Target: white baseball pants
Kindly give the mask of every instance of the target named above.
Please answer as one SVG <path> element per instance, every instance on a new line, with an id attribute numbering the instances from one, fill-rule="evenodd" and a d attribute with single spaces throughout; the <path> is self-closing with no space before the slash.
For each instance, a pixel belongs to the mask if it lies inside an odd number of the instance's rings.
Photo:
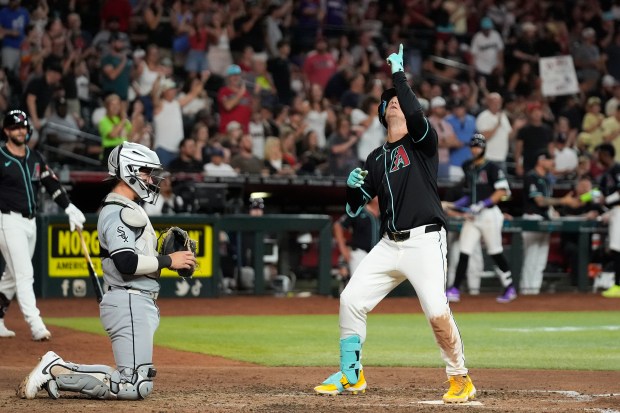
<path id="1" fill-rule="evenodd" d="M 549 248 L 550 234 L 546 232 L 542 232 L 524 231 L 522 234 L 524 258 L 520 281 L 520 290 L 523 295 L 534 294 L 539 294 L 543 278 L 543 272 L 547 263 Z M 524 214 L 522 218 L 530 220 L 540 220 L 544 219 L 540 215 Z"/>
<path id="2" fill-rule="evenodd" d="M 610 212 L 608 227 L 609 247 L 612 251 L 620 252 L 620 205 L 612 208 Z"/>
<path id="3" fill-rule="evenodd" d="M 466 374 L 463 346 L 458 329 L 451 312 L 445 292 L 447 275 L 446 248 L 446 233 L 443 228 L 439 231 L 425 233 L 425 225 L 411 230 L 409 239 L 400 242 L 392 241 L 385 235 L 361 263 L 353 275 L 340 297 L 340 339 L 346 338 L 358 334 L 363 344 L 366 338 L 367 322 L 367 315 L 389 292 L 406 279 L 412 284 L 420 301 L 423 310 L 432 328 L 443 359 L 446 364 L 446 374 L 451 375 Z"/>

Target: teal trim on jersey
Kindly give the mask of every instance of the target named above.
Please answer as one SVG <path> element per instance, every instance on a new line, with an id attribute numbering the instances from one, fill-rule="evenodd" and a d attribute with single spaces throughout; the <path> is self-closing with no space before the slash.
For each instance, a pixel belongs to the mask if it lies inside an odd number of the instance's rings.
<path id="1" fill-rule="evenodd" d="M 353 218 L 357 217 L 362 210 L 364 205 L 360 206 L 357 210 L 356 212 L 353 212 L 350 207 L 348 203 L 347 203 L 345 207 L 345 212 L 346 210 L 347 215 Z"/>
<path id="2" fill-rule="evenodd" d="M 398 231 L 396 230 L 394 218 L 395 220 L 395 212 L 393 196 L 389 179 L 387 164 L 387 156 L 385 156 L 384 159 L 384 170 L 385 178 L 387 182 L 388 186 L 388 190 L 390 195 L 391 204 L 393 213 L 392 214 L 392 225 L 393 231 Z M 389 228 L 389 221 L 388 223 L 388 230 Z"/>
<path id="3" fill-rule="evenodd" d="M 30 179 L 28 177 L 31 175 L 26 175 L 23 167 L 21 163 L 18 159 L 11 155 L 4 148 L 0 148 L 0 151 L 8 158 L 14 161 L 19 167 L 21 171 L 24 181 L 26 188 L 29 209 L 29 213 L 33 214 L 34 212 L 33 206 L 34 202 L 34 193 Z M 26 146 L 26 160 L 28 159 L 30 152 L 29 148 Z M 26 167 L 27 169 L 27 162 Z"/>
<path id="4" fill-rule="evenodd" d="M 366 198 L 366 203 L 368 202 L 372 199 L 368 193 L 363 189 L 363 187 L 358 188 L 361 190 L 364 195 L 365 200 Z"/>
<path id="5" fill-rule="evenodd" d="M 413 137 L 411 138 L 413 143 L 418 143 L 422 141 L 427 135 L 430 129 L 429 123 L 427 118 L 425 116 L 424 119 L 426 123 L 426 130 L 422 137 L 417 141 L 414 140 Z"/>
<path id="6" fill-rule="evenodd" d="M 384 156 L 384 152 L 382 152 L 382 153 L 378 155 L 375 159 L 375 161 L 379 161 L 377 160 L 382 156 Z M 381 148 L 385 151 L 387 151 L 387 149 L 385 147 Z"/>

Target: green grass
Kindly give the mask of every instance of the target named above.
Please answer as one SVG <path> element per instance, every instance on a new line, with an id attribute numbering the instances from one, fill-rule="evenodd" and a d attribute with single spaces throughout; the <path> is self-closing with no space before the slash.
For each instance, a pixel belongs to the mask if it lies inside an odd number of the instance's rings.
<path id="1" fill-rule="evenodd" d="M 456 319 L 464 341 L 467 364 L 470 368 L 523 368 L 597 370 L 616 370 L 620 362 L 620 354 L 617 350 L 620 339 L 620 312 L 571 312 L 477 313 L 457 314 Z M 219 316 L 163 317 L 155 338 L 155 344 L 175 349 L 220 356 L 270 366 L 336 366 L 338 362 L 338 317 L 334 315 L 297 315 L 293 316 Z M 403 366 L 442 367 L 443 363 L 427 322 L 422 314 L 370 314 L 368 324 L 368 337 L 364 347 L 364 364 L 371 366 Z M 104 335 L 106 335 L 97 318 L 46 318 L 48 324 Z"/>

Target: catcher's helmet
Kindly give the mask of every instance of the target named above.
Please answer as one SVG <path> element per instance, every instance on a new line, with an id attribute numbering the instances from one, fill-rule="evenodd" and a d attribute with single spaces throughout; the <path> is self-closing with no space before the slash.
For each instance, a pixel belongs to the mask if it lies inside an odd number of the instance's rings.
<path id="1" fill-rule="evenodd" d="M 469 147 L 479 147 L 483 149 L 487 148 L 486 147 L 486 139 L 483 134 L 477 133 L 472 136 Z"/>
<path id="2" fill-rule="evenodd" d="M 382 125 L 387 129 L 387 122 L 385 116 L 386 109 L 388 104 L 393 97 L 398 95 L 395 88 L 391 88 L 384 91 L 381 96 L 381 101 L 378 107 L 378 113 L 379 119 Z"/>
<path id="3" fill-rule="evenodd" d="M 26 113 L 22 110 L 14 109 L 16 110 L 11 110 L 6 113 L 3 122 L 3 129 L 9 129 L 18 126 L 24 127 L 27 129 L 26 142 L 30 139 L 33 133 L 33 129 L 32 124 L 29 119 Z"/>
<path id="4" fill-rule="evenodd" d="M 109 175 L 123 181 L 134 190 L 139 197 L 146 202 L 154 204 L 158 197 L 159 193 L 159 186 L 162 180 L 163 167 L 156 153 L 148 148 L 140 144 L 126 142 L 113 149 L 108 158 L 108 171 Z"/>

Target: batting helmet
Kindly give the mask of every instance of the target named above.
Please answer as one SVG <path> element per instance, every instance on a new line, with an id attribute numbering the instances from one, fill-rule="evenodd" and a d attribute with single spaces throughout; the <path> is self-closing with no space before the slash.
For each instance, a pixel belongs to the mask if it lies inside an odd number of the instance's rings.
<path id="1" fill-rule="evenodd" d="M 387 129 L 387 122 L 385 116 L 387 105 L 392 98 L 397 95 L 396 88 L 391 88 L 384 91 L 381 96 L 381 101 L 378 107 L 378 113 L 379 119 L 382 125 Z"/>
<path id="2" fill-rule="evenodd" d="M 124 142 L 112 150 L 108 158 L 108 171 L 109 175 L 123 181 L 134 190 L 139 197 L 146 202 L 154 204 L 159 194 L 159 186 L 164 177 L 162 175 L 163 167 L 156 153 L 142 144 Z M 146 173 L 150 174 L 150 181 L 142 176 Z"/>
<path id="3" fill-rule="evenodd" d="M 32 124 L 29 119 L 26 113 L 21 110 L 15 109 L 10 111 L 6 113 L 3 122 L 3 129 L 10 129 L 18 126 L 27 128 L 26 143 L 30 139 L 33 133 L 33 129 Z"/>

